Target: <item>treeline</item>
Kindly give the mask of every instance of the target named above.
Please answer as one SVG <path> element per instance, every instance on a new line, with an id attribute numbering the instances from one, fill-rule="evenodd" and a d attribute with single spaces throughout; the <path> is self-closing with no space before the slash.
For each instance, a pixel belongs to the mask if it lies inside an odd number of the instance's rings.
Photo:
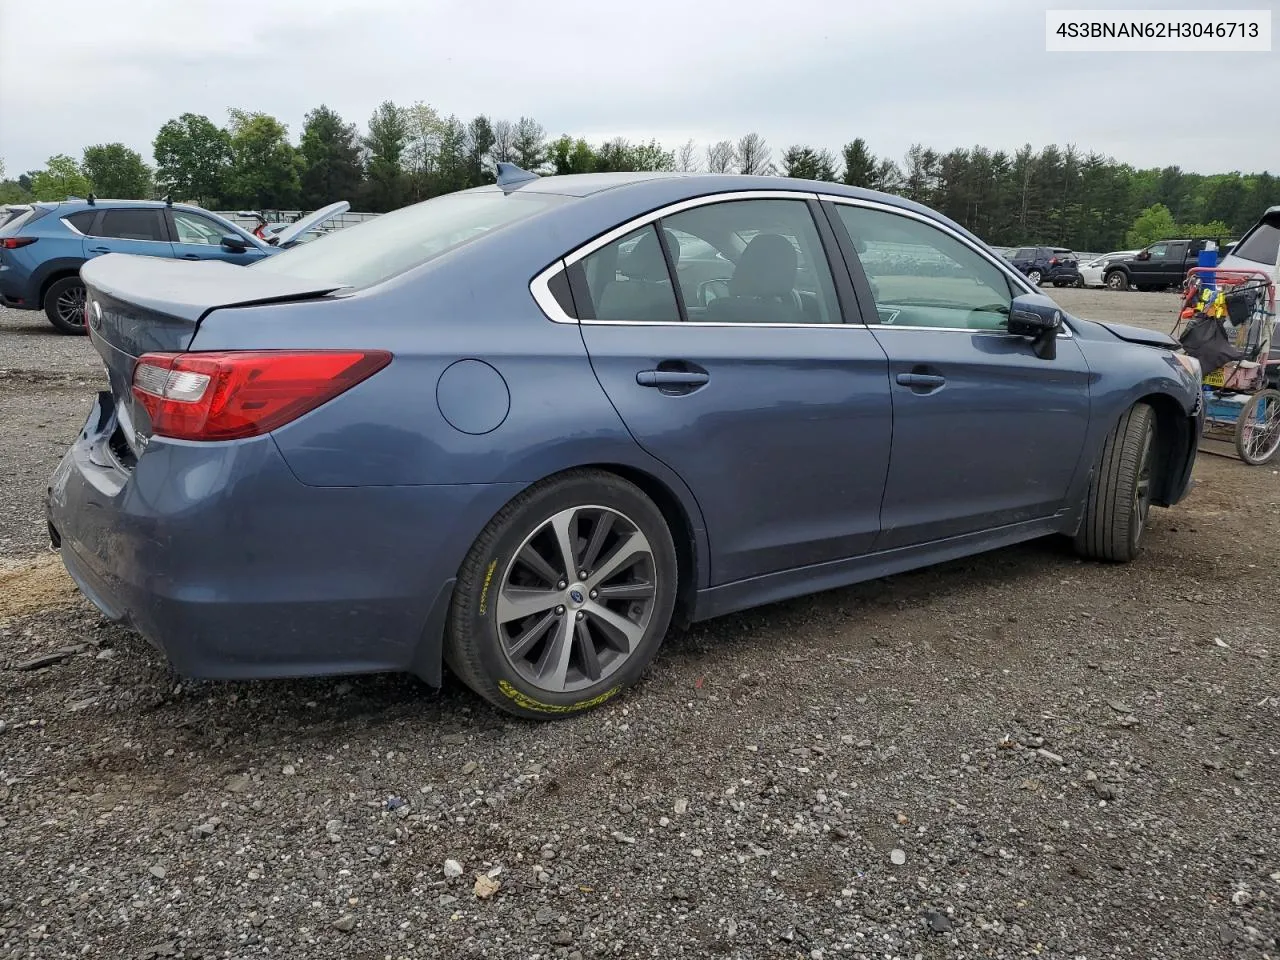
<path id="1" fill-rule="evenodd" d="M 596 144 L 566 134 L 552 139 L 533 118 L 500 119 L 484 115 L 465 121 L 420 102 L 405 107 L 386 100 L 360 129 L 323 104 L 307 114 L 296 144 L 283 123 L 268 114 L 232 109 L 224 127 L 201 115 L 186 113 L 162 125 L 153 142 L 153 166 L 121 142 L 86 147 L 80 160 L 64 154 L 50 158 L 45 168 L 0 181 L 0 203 L 95 193 L 108 198 L 145 198 L 166 194 L 213 208 L 314 209 L 340 198 L 350 200 L 354 209 L 381 212 L 437 195 L 491 182 L 493 163 L 507 160 L 527 169 L 554 174 L 647 170 L 782 175 L 841 182 L 898 194 L 936 208 L 995 245 L 1046 243 L 1090 251 L 1110 250 L 1145 239 L 1151 231 L 1205 230 L 1238 236 L 1270 205 L 1280 203 L 1280 181 L 1269 173 L 1196 175 L 1178 168 L 1138 169 L 1097 153 L 1052 145 L 1037 151 L 1028 144 L 1013 153 L 976 146 L 943 153 L 915 144 L 900 161 L 874 155 L 863 138 L 854 139 L 837 152 L 798 143 L 777 154 L 757 132 L 703 146 L 689 141 L 671 150 L 659 143 L 615 139 Z"/>

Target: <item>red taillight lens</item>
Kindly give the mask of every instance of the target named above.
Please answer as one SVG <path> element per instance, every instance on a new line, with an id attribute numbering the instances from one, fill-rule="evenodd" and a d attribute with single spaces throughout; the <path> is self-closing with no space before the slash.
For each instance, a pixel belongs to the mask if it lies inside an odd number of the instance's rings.
<path id="1" fill-rule="evenodd" d="M 1059 263 L 1059 259 L 1055 257 L 1050 259 L 1050 265 L 1055 265 Z"/>
<path id="2" fill-rule="evenodd" d="M 381 370 L 393 359 L 387 351 L 240 351 L 196 353 L 150 353 L 139 358 L 133 373 L 133 395 L 148 412 L 154 434 L 185 440 L 227 440 L 255 436 L 274 430 L 325 403 Z"/>
<path id="3" fill-rule="evenodd" d="M 0 247 L 7 249 L 15 249 L 27 246 L 36 242 L 37 237 L 5 237 L 0 239 Z"/>

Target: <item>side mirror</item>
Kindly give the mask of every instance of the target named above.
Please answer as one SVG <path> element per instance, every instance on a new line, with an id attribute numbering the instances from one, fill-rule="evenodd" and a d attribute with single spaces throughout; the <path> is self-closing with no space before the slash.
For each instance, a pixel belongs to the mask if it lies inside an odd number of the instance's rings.
<path id="1" fill-rule="evenodd" d="M 235 253 L 244 253 L 248 248 L 248 244 L 244 239 L 231 234 L 222 236 L 221 246 L 228 251 Z"/>
<path id="2" fill-rule="evenodd" d="M 1135 259 L 1141 261 L 1147 261 L 1151 259 L 1151 252 L 1148 250 L 1142 250 L 1136 255 Z"/>
<path id="3" fill-rule="evenodd" d="M 1031 337 L 1036 355 L 1042 359 L 1056 359 L 1056 338 L 1063 325 L 1061 308 L 1048 297 L 1037 294 L 1025 294 L 1014 299 L 1011 304 L 1007 330 L 1011 335 Z"/>

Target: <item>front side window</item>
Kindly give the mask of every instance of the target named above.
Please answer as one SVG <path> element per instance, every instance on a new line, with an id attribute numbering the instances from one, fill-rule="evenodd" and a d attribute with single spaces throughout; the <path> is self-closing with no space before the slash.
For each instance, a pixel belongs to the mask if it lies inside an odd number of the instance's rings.
<path id="1" fill-rule="evenodd" d="M 1170 246 L 1166 243 L 1157 243 L 1147 249 L 1152 259 L 1157 259 L 1166 257 Z"/>
<path id="2" fill-rule="evenodd" d="M 701 205 L 662 219 L 688 320 L 696 322 L 819 324 L 842 322 L 833 280 L 819 234 L 807 204 L 802 200 L 761 198 Z"/>
<path id="3" fill-rule="evenodd" d="M 903 326 L 988 330 L 1005 330 L 1013 294 L 1006 274 L 976 250 L 937 227 L 908 216 L 844 204 L 836 204 L 837 214 L 851 237 L 872 290 L 881 323 Z"/>
<path id="4" fill-rule="evenodd" d="M 218 225 L 208 218 L 184 211 L 175 210 L 172 215 L 178 242 L 196 244 L 221 245 L 222 237 L 227 231 L 219 229 Z"/>
<path id="5" fill-rule="evenodd" d="M 98 234 L 103 237 L 139 241 L 167 241 L 160 212 L 153 209 L 116 209 L 104 211 Z"/>

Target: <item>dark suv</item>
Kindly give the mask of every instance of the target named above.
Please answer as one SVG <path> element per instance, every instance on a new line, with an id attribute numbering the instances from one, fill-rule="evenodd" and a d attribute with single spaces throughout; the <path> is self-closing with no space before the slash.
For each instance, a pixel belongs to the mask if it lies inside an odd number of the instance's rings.
<path id="1" fill-rule="evenodd" d="M 1073 252 L 1066 248 L 1039 246 L 1017 248 L 1009 254 L 1008 259 L 1014 267 L 1024 273 L 1033 284 L 1039 285 L 1045 282 L 1050 282 L 1056 287 L 1083 285 L 1078 269 L 1078 260 Z"/>

